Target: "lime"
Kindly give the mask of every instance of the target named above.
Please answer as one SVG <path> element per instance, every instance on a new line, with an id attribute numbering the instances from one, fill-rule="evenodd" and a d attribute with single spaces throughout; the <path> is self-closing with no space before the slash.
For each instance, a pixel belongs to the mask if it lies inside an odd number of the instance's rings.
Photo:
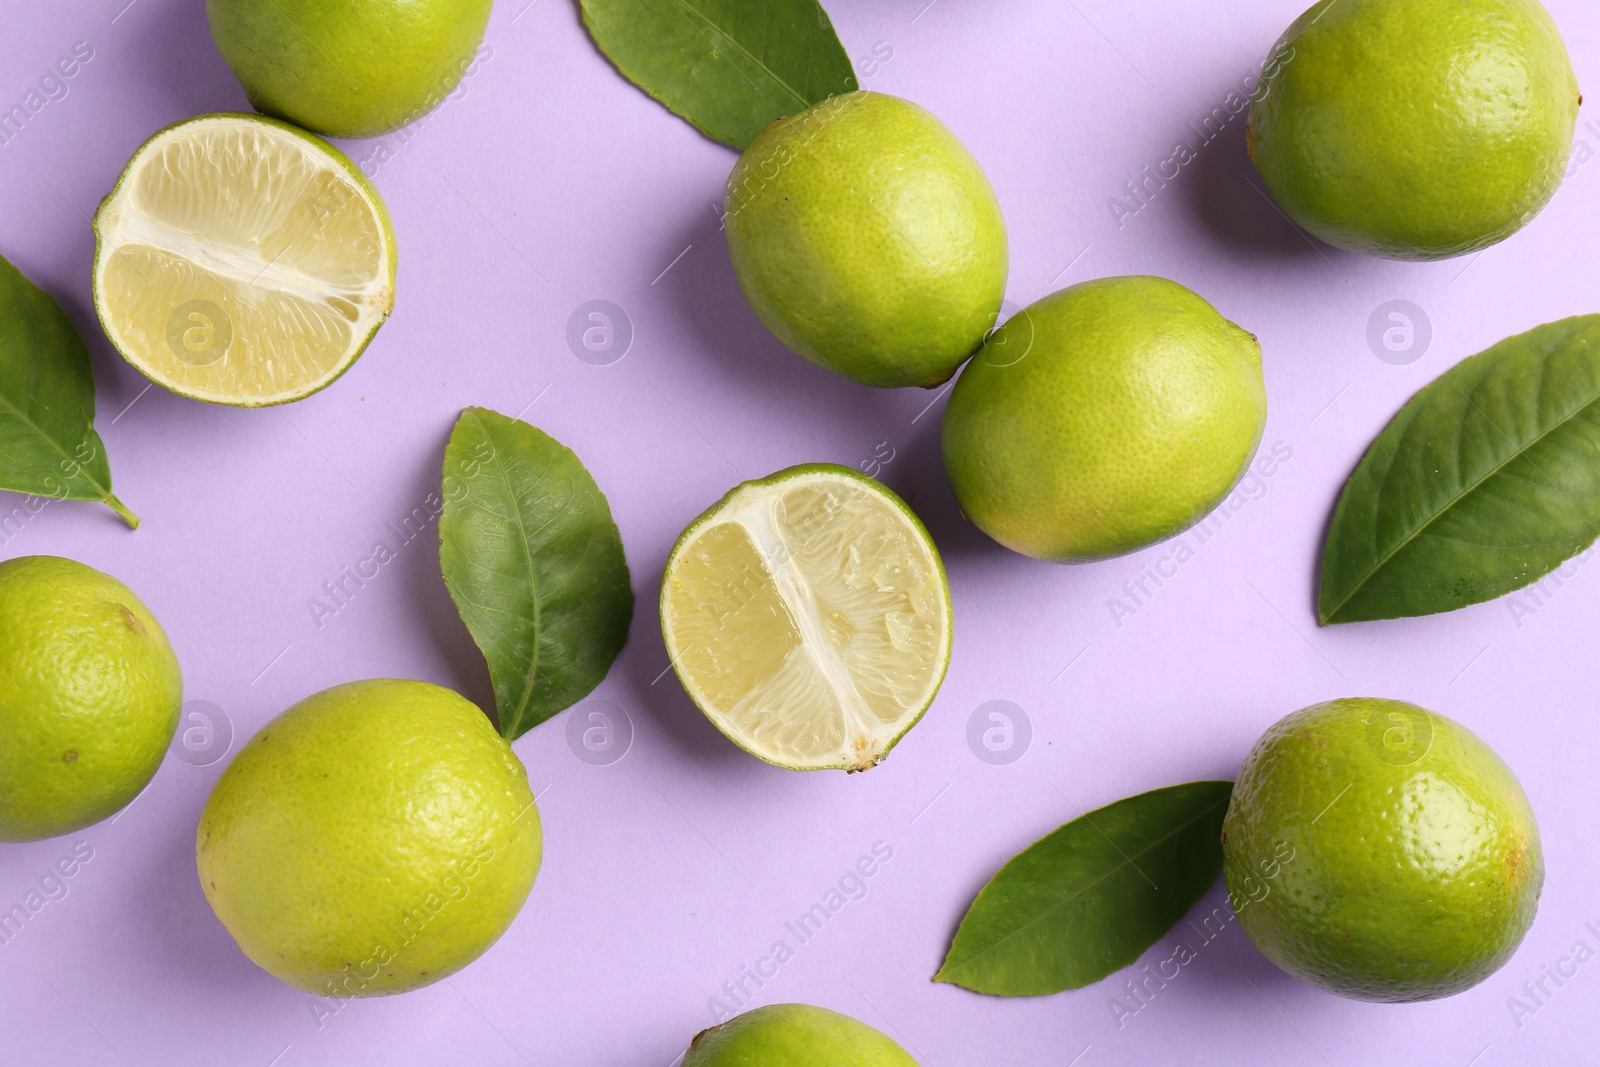
<path id="1" fill-rule="evenodd" d="M 1533 921 L 1545 872 L 1538 831 L 1527 797 L 1510 770 L 1483 741 L 1458 723 L 1410 703 L 1378 699 L 1346 699 L 1310 706 L 1279 721 L 1255 745 L 1240 772 L 1224 827 L 1225 879 L 1241 925 L 1258 948 L 1277 965 L 1302 980 L 1351 998 L 1393 1002 L 1419 1001 L 1454 995 L 1484 980 L 1509 960 Z"/>
<path id="2" fill-rule="evenodd" d="M 682 1067 L 917 1067 L 916 1061 L 892 1040 L 879 1031 L 848 1016 L 822 1008 L 800 1004 L 781 1004 L 756 1008 L 696 1036 L 682 1062 Z"/>
<path id="3" fill-rule="evenodd" d="M 213 39 L 255 108 L 324 135 L 345 138 L 373 137 L 408 124 L 435 108 L 452 92 L 470 66 L 487 27 L 493 0 L 236 0 L 207 0 L 206 6 Z"/>
<path id="4" fill-rule="evenodd" d="M 795 770 L 832 769 L 864 771 L 878 764 L 930 706 L 949 665 L 953 620 L 945 570 L 929 533 L 901 499 L 872 479 L 841 465 L 800 465 L 736 487 L 681 534 L 666 563 L 660 606 L 665 645 L 676 674 L 697 706 L 735 744 L 773 764 Z"/>
<path id="5" fill-rule="evenodd" d="M 988 341 L 957 382 L 944 417 L 941 440 L 947 475 L 966 517 L 1003 545 L 1038 559 L 1080 562 L 1124 554 L 1178 533 L 1196 523 L 1225 498 L 1247 469 L 1263 430 L 1267 410 L 1259 347 L 1252 335 L 1226 320 L 1199 296 L 1174 282 L 1146 276 L 1091 281 L 1048 296 L 1010 318 Z"/>
<path id="6" fill-rule="evenodd" d="M 830 98 L 793 117 L 772 122 L 744 152 L 728 180 L 725 224 L 733 267 L 742 290 L 758 316 L 793 352 L 847 377 L 872 386 L 933 386 L 948 380 L 992 329 L 1004 295 L 1009 264 L 1005 227 L 993 189 L 975 159 L 940 121 L 918 106 L 893 96 L 863 91 Z"/>
<path id="7" fill-rule="evenodd" d="M 286 124 L 249 115 L 219 114 L 191 119 L 163 130 L 138 150 L 95 216 L 94 302 L 109 339 L 132 365 L 152 380 L 180 394 L 214 403 L 253 407 L 296 401 L 325 387 L 352 365 L 389 314 L 394 302 L 396 249 L 388 214 L 371 183 L 334 147 Z"/>
<path id="8" fill-rule="evenodd" d="M 1581 95 L 1563 41 L 1547 10 L 1536 0 L 1322 0 L 1291 25 L 1280 41 L 1254 99 L 1247 129 L 1251 156 L 1267 186 L 1287 213 L 1310 232 L 1335 246 L 1400 259 L 1431 260 L 1469 253 L 1499 242 L 1526 225 L 1552 197 L 1568 164 Z"/>
<path id="9" fill-rule="evenodd" d="M 246 745 L 219 779 L 204 809 L 197 832 L 197 866 L 204 893 L 223 924 L 249 958 L 285 982 L 310 993 L 338 997 L 385 995 L 426 986 L 478 959 L 510 925 L 530 892 L 542 858 L 541 824 L 522 763 L 477 707 L 449 690 L 415 681 L 375 680 L 342 685 L 308 698 L 274 719 Z"/>
<path id="10" fill-rule="evenodd" d="M 66 558 L 35 556 L 0 562 L 0 768 L 0 841 L 32 841 L 68 833 L 99 822 L 132 802 L 154 776 L 174 735 L 183 698 L 180 667 L 160 625 L 134 593 L 114 578 Z"/>

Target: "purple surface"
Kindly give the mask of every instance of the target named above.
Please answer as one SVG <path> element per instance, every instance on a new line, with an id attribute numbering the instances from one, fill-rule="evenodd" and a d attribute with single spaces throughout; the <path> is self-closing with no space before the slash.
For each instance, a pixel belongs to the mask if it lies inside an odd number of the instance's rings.
<path id="1" fill-rule="evenodd" d="M 1095 566 L 1057 567 L 1010 555 L 961 522 L 939 466 L 940 395 L 860 388 L 793 357 L 760 326 L 735 288 L 714 210 L 734 153 L 703 138 L 618 77 L 588 43 L 571 0 L 505 0 L 493 16 L 485 57 L 459 94 L 417 128 L 347 148 L 387 196 L 402 249 L 397 312 L 353 371 L 320 396 L 259 413 L 203 406 L 150 387 L 106 345 L 89 305 L 90 215 L 138 143 L 172 120 L 246 104 L 210 41 L 200 0 L 60 0 L 9 7 L 0 40 L 0 108 L 20 102 L 79 41 L 94 55 L 0 150 L 0 251 L 64 303 L 89 341 L 118 493 L 146 522 L 129 534 L 104 507 L 63 503 L 0 530 L 0 555 L 67 554 L 122 577 L 162 619 L 183 661 L 189 698 L 216 706 L 241 741 L 293 701 L 334 683 L 370 676 L 418 676 L 490 702 L 487 675 L 439 580 L 433 527 L 406 545 L 393 533 L 438 484 L 442 444 L 463 405 L 520 413 L 578 451 L 610 498 L 628 549 L 639 606 L 629 647 L 597 694 L 631 723 L 631 748 L 608 766 L 578 759 L 566 713 L 518 742 L 544 813 L 548 858 L 525 911 L 487 957 L 447 982 L 403 997 L 336 1004 L 297 993 L 247 962 L 209 911 L 193 874 L 193 826 L 225 759 L 199 768 L 170 755 L 149 790 L 115 820 L 55 841 L 0 847 L 0 909 L 53 892 L 0 951 L 1 1062 L 99 1064 L 669 1064 L 722 1003 L 812 1001 L 854 1014 L 902 1040 L 926 1066 L 1071 1063 L 1490 1064 L 1580 1062 L 1593 1058 L 1600 962 L 1575 963 L 1574 944 L 1600 949 L 1594 723 L 1600 568 L 1570 566 L 1563 581 L 1444 617 L 1319 631 L 1312 613 L 1314 567 L 1329 508 L 1361 450 L 1407 396 L 1458 359 L 1543 321 L 1596 310 L 1600 112 L 1584 108 L 1577 166 L 1549 209 L 1522 234 L 1474 259 L 1406 266 L 1311 246 L 1265 198 L 1243 155 L 1242 115 L 1208 143 L 1195 131 L 1252 73 L 1304 0 L 1127 5 L 1105 0 L 834 0 L 830 9 L 867 88 L 909 96 L 943 117 L 981 160 L 999 192 L 1014 241 L 1010 299 L 1022 304 L 1091 276 L 1154 272 L 1188 284 L 1262 338 L 1271 409 L 1259 471 L 1180 568 L 1173 544 Z M 1282 714 L 1323 698 L 1371 694 L 1411 699 L 1461 720 L 1487 739 L 1520 775 L 1541 818 L 1550 878 L 1537 922 L 1517 957 L 1481 987 L 1438 1004 L 1385 1008 L 1336 999 L 1279 974 L 1231 923 L 1209 942 L 1182 925 L 1144 958 L 1154 968 L 1184 938 L 1199 956 L 1140 1007 L 1115 979 L 1073 994 L 1005 1001 L 930 983 L 958 918 L 999 862 L 1081 810 L 1178 780 L 1231 776 L 1254 738 Z M 819 459 L 870 465 L 918 508 L 945 553 L 957 610 L 955 658 L 939 701 L 884 766 L 864 776 L 784 773 L 735 750 L 700 717 L 669 673 L 654 609 L 660 568 L 679 529 L 736 481 Z M 565 340 L 569 317 L 594 298 L 623 307 L 635 334 L 625 358 L 605 367 L 579 360 Z M 995 766 L 969 747 L 969 720 L 993 699 L 1024 708 L 1032 736 L 1023 759 Z M 1413 301 L 1431 321 L 1431 347 L 1379 359 L 1367 342 L 1369 318 L 1392 299 Z M 1588 0 L 1551 0 L 1585 87 L 1600 86 L 1600 11 Z M 876 846 L 893 856 L 804 944 L 788 928 Z M 1199 154 L 1134 214 L 1109 205 L 1182 142 Z M 323 591 L 382 540 L 399 555 L 341 605 Z M 44 877 L 74 847 L 93 853 L 61 887 Z M 782 940 L 793 955 L 760 984 L 750 977 Z"/>

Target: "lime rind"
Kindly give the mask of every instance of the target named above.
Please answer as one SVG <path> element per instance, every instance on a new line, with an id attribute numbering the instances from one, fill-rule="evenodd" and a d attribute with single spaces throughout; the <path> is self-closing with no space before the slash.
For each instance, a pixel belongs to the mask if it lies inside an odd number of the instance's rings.
<path id="1" fill-rule="evenodd" d="M 832 463 L 796 466 L 737 486 L 692 523 L 678 539 L 666 564 L 661 593 L 662 634 L 674 670 L 697 707 L 735 744 L 768 763 L 788 769 L 865 771 L 881 762 L 931 706 L 947 670 L 954 633 L 948 578 L 933 541 L 921 521 L 898 496 L 859 472 Z M 744 609 L 790 630 L 791 647 L 781 652 L 766 646 L 751 659 L 740 635 L 717 635 L 712 648 L 690 646 L 696 637 L 707 638 L 700 615 L 737 614 Z M 842 548 L 842 563 L 871 584 L 852 586 L 842 599 L 830 574 L 799 575 L 809 556 L 826 555 L 828 548 Z M 840 514 L 827 515 L 793 535 L 815 511 L 799 515 L 799 522 L 777 522 L 787 502 L 808 497 L 842 502 Z M 744 701 L 729 705 L 724 679 L 716 676 L 719 654 L 757 678 Z M 732 539 L 755 569 L 752 576 L 716 571 L 728 554 L 712 542 Z M 895 685 L 895 672 L 911 663 L 916 690 L 906 697 Z M 897 568 L 911 561 L 920 567 L 920 579 L 904 580 Z M 860 532 L 870 528 L 888 553 L 862 554 L 874 544 Z M 875 616 L 862 628 L 861 610 L 876 598 Z M 690 589 L 720 598 L 721 604 L 693 599 Z M 884 600 L 903 601 L 910 611 L 885 610 Z M 723 557 L 711 564 L 703 557 L 720 552 Z"/>

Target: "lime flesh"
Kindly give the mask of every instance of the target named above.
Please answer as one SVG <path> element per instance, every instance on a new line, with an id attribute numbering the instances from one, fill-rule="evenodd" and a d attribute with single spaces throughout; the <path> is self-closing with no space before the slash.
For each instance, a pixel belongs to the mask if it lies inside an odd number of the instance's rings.
<path id="1" fill-rule="evenodd" d="M 1566 49 L 1552 18 L 1538 0 L 1323 0 L 1299 18 L 1280 40 L 1254 100 L 1247 130 L 1251 155 L 1268 188 L 1287 213 L 1310 232 L 1338 247 L 1394 258 L 1424 260 L 1463 255 L 1499 242 L 1528 223 L 1552 197 L 1567 167 L 1581 97 Z"/>
<path id="2" fill-rule="evenodd" d="M 0 562 L 0 767 L 0 841 L 31 841 L 68 833 L 94 824 L 122 809 L 151 781 L 173 739 L 183 698 L 179 664 L 161 627 L 137 596 L 115 579 L 71 560 L 40 556 Z"/>
<path id="3" fill-rule="evenodd" d="M 332 146 L 287 124 L 248 115 L 218 114 L 191 119 L 161 131 L 139 149 L 96 214 L 95 304 L 108 337 L 128 362 L 154 381 L 178 393 L 208 402 L 252 407 L 296 401 L 327 386 L 354 363 L 393 308 L 397 251 L 387 211 L 369 180 Z"/>
<path id="4" fill-rule="evenodd" d="M 799 466 L 738 486 L 683 533 L 668 559 L 661 595 L 662 626 L 669 657 L 686 690 L 711 721 L 739 746 L 774 764 L 792 769 L 866 770 L 880 762 L 930 705 L 948 667 L 953 619 L 943 565 L 925 528 L 898 497 L 868 477 L 838 465 Z"/>
<path id="5" fill-rule="evenodd" d="M 1004 295 L 1009 262 L 1004 224 L 995 194 L 977 162 L 940 120 L 908 101 L 878 93 L 858 92 L 827 99 L 797 116 L 772 123 L 745 151 L 728 180 L 725 223 L 732 263 L 741 288 L 757 315 L 793 352 L 846 377 L 871 386 L 932 386 L 948 380 L 992 329 Z"/>
<path id="6" fill-rule="evenodd" d="M 1278 722 L 1257 742 L 1241 770 L 1224 827 L 1225 879 L 1242 928 L 1268 958 L 1297 978 L 1350 998 L 1394 1003 L 1451 996 L 1481 982 L 1510 959 L 1534 919 L 1545 870 L 1537 827 L 1526 796 L 1510 770 L 1477 736 L 1446 717 L 1400 701 L 1350 698 L 1311 706 Z"/>
<path id="7" fill-rule="evenodd" d="M 248 957 L 271 974 L 307 992 L 334 997 L 376 996 L 414 989 L 445 978 L 482 955 L 512 923 L 532 886 L 542 858 L 542 829 L 523 765 L 477 707 L 449 690 L 415 681 L 375 680 L 339 686 L 308 698 L 274 719 L 245 746 L 218 781 L 199 820 L 196 850 L 201 887 L 220 920 Z"/>

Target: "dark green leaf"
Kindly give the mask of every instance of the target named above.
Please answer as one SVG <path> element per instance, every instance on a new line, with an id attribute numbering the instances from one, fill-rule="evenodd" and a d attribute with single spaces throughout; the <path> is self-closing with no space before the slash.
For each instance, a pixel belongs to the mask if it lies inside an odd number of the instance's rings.
<path id="1" fill-rule="evenodd" d="M 1130 964 L 1180 920 L 1216 880 L 1222 865 L 1221 830 L 1233 783 L 1208 780 L 1160 789 L 1111 804 L 1064 825 L 1010 860 L 983 889 L 961 923 L 945 963 L 934 979 L 984 993 L 1006 996 L 1045 995 L 1093 983 Z"/>
<path id="2" fill-rule="evenodd" d="M 633 594 L 620 536 L 605 497 L 575 454 L 539 429 L 486 409 L 469 407 L 461 416 L 446 447 L 440 529 L 442 571 L 452 599 L 487 661 L 495 694 L 501 733 L 511 741 L 586 696 L 603 680 L 626 641 L 633 608 Z"/>
<path id="3" fill-rule="evenodd" d="M 87 351 L 79 333 L 57 303 L 0 256 L 0 489 L 56 499 L 105 502 L 134 529 L 140 522 L 111 492 L 111 475 L 103 443 L 93 428 L 95 389 Z"/>
<path id="4" fill-rule="evenodd" d="M 1323 556 L 1319 612 L 1323 624 L 1425 615 L 1486 601 L 1535 582 L 1594 541 L 1600 532 L 1600 314 L 1550 323 L 1465 360 L 1417 393 L 1379 435 L 1351 476 L 1335 510 Z"/>
<path id="5" fill-rule="evenodd" d="M 853 69 L 825 11 L 812 0 L 581 0 L 583 18 L 599 48 L 628 79 L 711 137 L 744 149 L 769 122 L 798 113 L 829 97 L 859 88 Z"/>

